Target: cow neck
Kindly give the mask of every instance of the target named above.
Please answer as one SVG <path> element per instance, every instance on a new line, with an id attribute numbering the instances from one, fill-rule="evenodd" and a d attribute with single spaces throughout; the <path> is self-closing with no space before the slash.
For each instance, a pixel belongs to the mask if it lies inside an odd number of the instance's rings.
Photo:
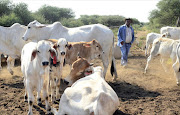
<path id="1" fill-rule="evenodd" d="M 38 34 L 39 41 L 42 40 L 49 39 L 51 35 L 51 28 L 49 27 L 44 27 L 39 30 L 41 31 L 37 31 L 36 34 L 37 36 Z"/>

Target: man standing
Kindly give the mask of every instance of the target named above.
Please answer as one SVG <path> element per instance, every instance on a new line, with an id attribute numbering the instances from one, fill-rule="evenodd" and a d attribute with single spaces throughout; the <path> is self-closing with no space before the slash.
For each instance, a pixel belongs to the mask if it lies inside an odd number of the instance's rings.
<path id="1" fill-rule="evenodd" d="M 122 66 L 126 66 L 127 65 L 127 61 L 128 55 L 131 45 L 134 41 L 134 31 L 131 25 L 129 25 L 133 22 L 132 21 L 130 18 L 126 18 L 125 20 L 125 24 L 121 26 L 120 27 L 118 33 L 118 41 L 117 46 L 119 46 L 121 50 L 121 64 Z"/>

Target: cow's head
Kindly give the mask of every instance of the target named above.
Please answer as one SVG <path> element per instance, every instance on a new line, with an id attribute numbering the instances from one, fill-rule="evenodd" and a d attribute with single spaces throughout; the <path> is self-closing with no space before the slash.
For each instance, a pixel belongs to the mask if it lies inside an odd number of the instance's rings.
<path id="1" fill-rule="evenodd" d="M 53 47 L 54 47 L 54 50 L 55 48 L 58 54 L 58 60 L 61 62 L 63 62 L 66 54 L 67 49 L 69 49 L 73 46 L 70 44 L 69 45 L 65 38 L 60 38 L 57 43 L 55 43 Z"/>
<path id="2" fill-rule="evenodd" d="M 94 65 L 90 63 L 84 58 L 78 57 L 78 58 L 72 65 L 72 67 L 70 73 L 64 80 L 64 81 L 66 84 L 66 85 L 70 86 L 79 79 L 84 77 L 93 73 L 93 70 L 92 65 Z"/>
<path id="3" fill-rule="evenodd" d="M 38 28 L 42 28 L 46 26 L 40 23 L 36 20 L 34 20 L 34 21 L 29 23 L 27 27 L 27 29 L 22 38 L 22 39 L 26 41 L 29 40 L 34 40 L 32 39 L 36 37 L 34 36 L 38 36 L 36 35 L 40 33 L 38 33 Z"/>
<path id="4" fill-rule="evenodd" d="M 100 58 L 104 52 L 102 49 L 101 45 L 99 44 L 97 40 L 94 39 L 88 43 L 84 44 L 82 44 L 86 47 L 87 47 L 91 48 L 91 52 L 90 52 L 92 57 L 90 58 L 92 59 L 96 58 Z"/>
<path id="5" fill-rule="evenodd" d="M 33 50 L 31 58 L 31 61 L 33 61 L 36 57 L 38 62 L 42 67 L 47 67 L 49 64 L 49 59 L 51 55 L 51 58 L 55 58 L 53 57 L 57 55 L 55 54 L 57 54 L 55 49 L 52 47 L 50 45 L 47 41 L 42 40 L 37 43 L 37 47 Z"/>

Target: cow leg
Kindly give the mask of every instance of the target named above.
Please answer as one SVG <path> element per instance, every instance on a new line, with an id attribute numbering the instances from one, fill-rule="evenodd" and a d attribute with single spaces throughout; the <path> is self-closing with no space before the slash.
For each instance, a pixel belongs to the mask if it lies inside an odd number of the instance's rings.
<path id="1" fill-rule="evenodd" d="M 28 94 L 28 100 L 29 108 L 28 115 L 32 115 L 33 113 L 32 112 L 32 108 L 34 100 L 33 91 L 32 87 L 30 85 L 29 81 L 26 81 L 26 86 Z"/>
<path id="2" fill-rule="evenodd" d="M 105 78 L 107 71 L 107 67 L 108 69 L 109 62 L 108 57 L 110 56 L 103 55 L 102 58 L 104 69 L 103 74 L 104 78 Z"/>
<path id="3" fill-rule="evenodd" d="M 177 85 L 180 86 L 180 68 L 176 66 L 179 64 L 175 63 L 174 62 L 173 66 L 175 77 L 176 77 Z"/>
<path id="4" fill-rule="evenodd" d="M 55 100 L 55 90 L 56 86 L 55 88 L 55 83 L 54 79 L 50 79 L 50 83 L 51 95 L 51 102 L 53 102 L 54 104 Z"/>
<path id="5" fill-rule="evenodd" d="M 58 77 L 56 79 L 56 100 L 58 100 L 59 102 L 60 98 L 60 91 L 59 93 L 60 87 L 60 79 L 62 78 L 62 74 L 63 64 L 62 62 L 59 67 L 57 69 Z M 58 72 L 58 70 L 59 70 L 59 71 Z"/>
<path id="6" fill-rule="evenodd" d="M 1 56 L 2 54 L 0 52 L 0 70 L 2 70 L 1 61 Z"/>
<path id="7" fill-rule="evenodd" d="M 56 79 L 56 100 L 58 100 L 59 102 L 60 98 L 60 91 L 59 93 L 60 89 L 60 79 Z"/>
<path id="8" fill-rule="evenodd" d="M 40 82 L 37 86 L 37 103 L 39 106 L 43 106 L 42 105 L 40 94 L 41 92 L 42 80 L 41 83 Z"/>
<path id="9" fill-rule="evenodd" d="M 180 65 L 178 65 L 178 63 L 179 59 L 177 59 L 175 63 L 172 65 L 176 79 L 178 87 L 179 85 L 180 87 Z"/>
<path id="10" fill-rule="evenodd" d="M 151 55 L 147 58 L 147 62 L 144 73 L 148 72 L 147 71 L 148 66 L 150 61 L 151 61 L 152 57 L 152 55 Z"/>
<path id="11" fill-rule="evenodd" d="M 161 58 L 160 61 L 162 65 L 165 72 L 167 72 L 167 68 L 164 62 L 167 62 L 165 59 Z"/>
<path id="12" fill-rule="evenodd" d="M 24 76 L 24 81 L 23 79 L 25 89 L 24 102 L 28 102 L 27 90 L 26 85 L 26 81 Z"/>
<path id="13" fill-rule="evenodd" d="M 12 64 L 14 64 L 15 59 L 14 59 L 9 56 L 7 59 L 7 68 L 11 75 L 13 75 L 14 72 L 13 71 L 11 67 L 13 67 Z M 12 63 L 12 61 L 13 61 L 13 62 Z"/>
<path id="14" fill-rule="evenodd" d="M 50 113 L 51 109 L 51 108 L 48 101 L 48 96 L 47 87 L 48 87 L 47 83 L 48 83 L 46 79 L 43 84 L 43 96 L 45 99 L 46 108 L 48 115 Z"/>
<path id="15" fill-rule="evenodd" d="M 148 42 L 147 44 L 146 42 L 145 54 L 145 56 L 147 56 L 149 52 L 150 47 Z"/>

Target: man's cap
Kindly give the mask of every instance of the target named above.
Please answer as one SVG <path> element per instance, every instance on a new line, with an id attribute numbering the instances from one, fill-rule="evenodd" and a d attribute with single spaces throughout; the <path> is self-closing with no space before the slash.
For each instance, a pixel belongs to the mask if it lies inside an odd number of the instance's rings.
<path id="1" fill-rule="evenodd" d="M 130 18 L 125 18 L 125 22 L 127 20 L 131 20 L 132 23 L 132 19 Z"/>

